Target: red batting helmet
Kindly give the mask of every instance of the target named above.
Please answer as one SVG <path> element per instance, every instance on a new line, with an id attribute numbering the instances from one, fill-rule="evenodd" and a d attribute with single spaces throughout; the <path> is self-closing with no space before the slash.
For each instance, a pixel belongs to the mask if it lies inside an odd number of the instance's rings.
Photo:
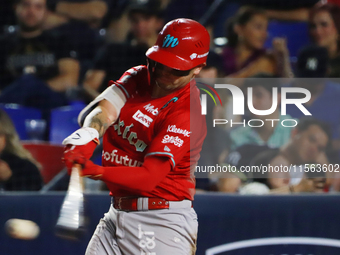
<path id="1" fill-rule="evenodd" d="M 159 34 L 155 45 L 148 49 L 146 56 L 150 59 L 177 70 L 189 70 L 201 64 L 206 62 L 209 51 L 210 42 L 210 38 L 209 34 L 203 25 L 193 20 L 189 19 L 180 18 L 167 23 Z"/>

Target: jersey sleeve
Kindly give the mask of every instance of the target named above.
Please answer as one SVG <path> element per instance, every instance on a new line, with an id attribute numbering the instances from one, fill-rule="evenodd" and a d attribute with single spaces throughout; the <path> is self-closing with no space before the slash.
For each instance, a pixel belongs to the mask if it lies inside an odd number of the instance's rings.
<path id="1" fill-rule="evenodd" d="M 116 85 L 124 94 L 127 99 L 131 98 L 134 93 L 136 92 L 137 88 L 137 84 L 141 83 L 141 80 L 145 80 L 147 83 L 147 71 L 146 66 L 140 66 L 132 67 L 123 74 L 120 79 L 114 82 L 115 81 L 110 81 L 110 85 Z"/>
<path id="2" fill-rule="evenodd" d="M 152 156 L 165 156 L 169 158 L 173 168 L 184 159 L 188 162 L 192 160 L 195 155 L 198 154 L 201 149 L 206 132 L 205 119 L 201 118 L 197 121 L 193 122 L 193 117 L 190 113 L 189 108 L 182 108 L 166 116 L 164 121 L 160 123 L 152 142 L 145 157 Z M 189 123 L 195 123 L 195 125 L 191 124 Z M 198 148 L 198 151 L 195 149 Z"/>
<path id="3" fill-rule="evenodd" d="M 98 96 L 83 109 L 78 116 L 78 125 L 82 126 L 86 117 L 98 104 L 101 100 L 105 99 L 109 101 L 116 109 L 119 114 L 121 109 L 125 105 L 126 101 L 130 99 L 135 92 L 137 87 L 137 81 L 143 78 L 143 72 L 147 71 L 145 66 L 138 66 L 130 69 L 126 71 L 118 81 L 110 81 L 107 88 Z"/>

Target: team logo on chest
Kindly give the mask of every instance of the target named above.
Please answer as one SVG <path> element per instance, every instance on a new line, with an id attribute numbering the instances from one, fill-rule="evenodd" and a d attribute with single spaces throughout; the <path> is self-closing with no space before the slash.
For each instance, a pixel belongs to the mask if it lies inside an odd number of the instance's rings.
<path id="1" fill-rule="evenodd" d="M 147 146 L 147 144 L 143 141 L 139 139 L 138 140 L 137 133 L 135 132 L 131 132 L 130 130 L 134 125 L 132 124 L 126 127 L 124 121 L 118 121 L 120 122 L 114 125 L 114 130 L 117 131 L 117 134 L 122 136 L 123 139 L 127 139 L 131 145 L 134 145 L 136 149 L 136 151 L 141 152 L 143 152 Z"/>

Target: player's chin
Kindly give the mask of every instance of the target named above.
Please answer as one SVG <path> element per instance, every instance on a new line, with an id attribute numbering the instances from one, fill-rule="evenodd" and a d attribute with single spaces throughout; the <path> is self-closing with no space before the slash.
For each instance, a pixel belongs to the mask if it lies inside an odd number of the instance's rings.
<path id="1" fill-rule="evenodd" d="M 169 91 L 171 91 L 175 89 L 175 86 L 171 83 L 163 82 L 159 80 L 157 80 L 156 83 L 158 86 L 164 90 Z"/>
<path id="2" fill-rule="evenodd" d="M 165 86 L 164 89 L 164 90 L 169 91 L 173 91 L 178 90 L 176 88 L 170 85 L 169 86 Z"/>

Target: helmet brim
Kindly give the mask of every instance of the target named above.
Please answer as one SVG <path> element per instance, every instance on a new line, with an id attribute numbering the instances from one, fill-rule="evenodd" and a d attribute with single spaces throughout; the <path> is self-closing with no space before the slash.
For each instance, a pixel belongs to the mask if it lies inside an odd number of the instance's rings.
<path id="1" fill-rule="evenodd" d="M 152 60 L 157 62 L 174 69 L 179 70 L 186 71 L 191 69 L 195 67 L 192 61 L 189 61 L 174 54 L 170 52 L 161 49 L 159 46 L 156 45 L 149 48 L 146 53 L 146 56 Z"/>

